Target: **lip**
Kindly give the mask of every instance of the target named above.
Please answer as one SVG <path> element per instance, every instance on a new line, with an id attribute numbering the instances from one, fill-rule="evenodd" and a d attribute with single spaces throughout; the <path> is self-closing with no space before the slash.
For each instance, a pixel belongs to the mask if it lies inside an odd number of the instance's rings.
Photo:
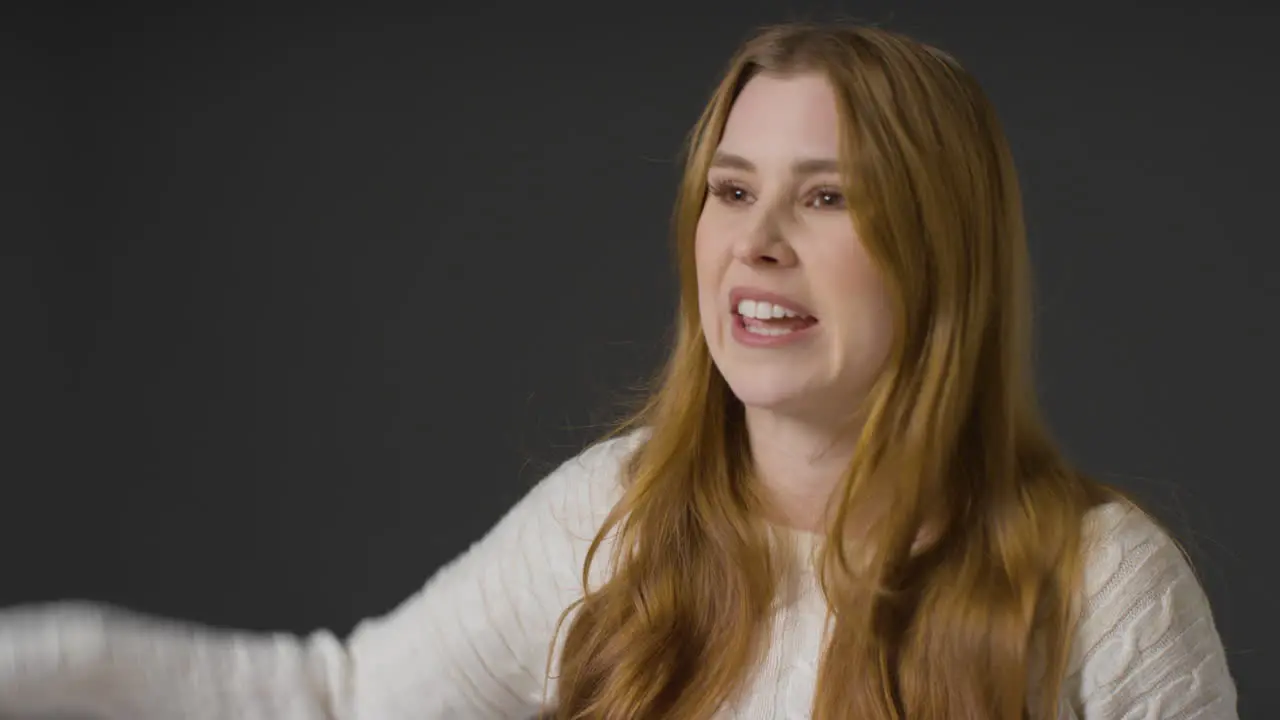
<path id="1" fill-rule="evenodd" d="M 732 288 L 729 294 L 730 310 L 736 317 L 736 309 L 742 300 L 766 301 L 772 304 L 780 305 L 804 316 L 814 318 L 814 313 L 806 307 L 784 295 L 763 290 L 758 288 L 741 286 Z"/>
<path id="2" fill-rule="evenodd" d="M 762 348 L 778 348 L 803 342 L 812 337 L 818 325 L 817 320 L 809 309 L 784 295 L 750 287 L 734 287 L 730 293 L 730 311 L 731 333 L 736 342 L 747 347 Z M 782 306 L 813 320 L 808 326 L 783 335 L 774 336 L 757 334 L 747 330 L 744 318 L 737 313 L 736 309 L 742 300 L 764 301 Z"/>
<path id="3" fill-rule="evenodd" d="M 813 336 L 818 326 L 816 322 L 806 327 L 801 328 L 782 335 L 763 335 L 749 331 L 746 327 L 744 318 L 736 313 L 730 317 L 732 338 L 741 345 L 754 348 L 779 348 L 805 342 Z"/>

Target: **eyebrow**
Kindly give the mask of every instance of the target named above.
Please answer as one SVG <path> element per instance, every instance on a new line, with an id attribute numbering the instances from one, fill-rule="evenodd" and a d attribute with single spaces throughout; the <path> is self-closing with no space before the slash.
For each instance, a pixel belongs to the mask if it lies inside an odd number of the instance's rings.
<path id="1" fill-rule="evenodd" d="M 798 175 L 807 175 L 840 171 L 840 164 L 838 160 L 833 158 L 807 158 L 795 161 L 792 165 L 792 173 Z M 757 169 L 754 163 L 739 155 L 717 151 L 711 160 L 711 166 L 753 172 Z"/>

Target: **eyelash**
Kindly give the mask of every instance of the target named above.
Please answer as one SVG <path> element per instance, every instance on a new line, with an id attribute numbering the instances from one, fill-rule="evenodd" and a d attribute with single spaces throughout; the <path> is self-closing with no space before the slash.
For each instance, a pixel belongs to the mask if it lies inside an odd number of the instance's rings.
<path id="1" fill-rule="evenodd" d="M 730 181 L 723 181 L 719 182 L 709 182 L 707 191 L 714 197 L 727 204 L 738 204 L 740 200 L 731 196 L 738 192 L 747 193 L 744 188 Z M 822 186 L 809 193 L 809 197 L 832 197 L 837 198 L 837 202 L 830 204 L 825 204 L 812 209 L 843 209 L 845 197 L 840 189 L 829 186 Z M 806 207 L 813 207 L 810 202 L 806 202 Z"/>

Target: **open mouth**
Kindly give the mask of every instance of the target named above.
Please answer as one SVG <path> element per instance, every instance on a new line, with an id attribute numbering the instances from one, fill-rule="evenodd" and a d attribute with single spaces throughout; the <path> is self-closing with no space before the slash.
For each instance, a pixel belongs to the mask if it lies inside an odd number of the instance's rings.
<path id="1" fill-rule="evenodd" d="M 750 334 L 765 337 L 783 337 L 804 330 L 818 323 L 816 318 L 780 304 L 756 300 L 744 299 L 739 301 L 734 310 L 735 320 L 743 330 Z"/>

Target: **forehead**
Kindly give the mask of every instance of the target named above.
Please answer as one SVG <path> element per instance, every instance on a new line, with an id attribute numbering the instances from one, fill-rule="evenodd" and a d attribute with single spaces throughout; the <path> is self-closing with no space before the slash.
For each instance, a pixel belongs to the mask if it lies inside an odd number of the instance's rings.
<path id="1" fill-rule="evenodd" d="M 732 106 L 721 138 L 720 149 L 766 162 L 771 156 L 789 161 L 796 156 L 832 157 L 838 155 L 840 120 L 833 91 L 828 80 L 820 74 L 780 75 L 761 73 L 747 82 Z"/>

